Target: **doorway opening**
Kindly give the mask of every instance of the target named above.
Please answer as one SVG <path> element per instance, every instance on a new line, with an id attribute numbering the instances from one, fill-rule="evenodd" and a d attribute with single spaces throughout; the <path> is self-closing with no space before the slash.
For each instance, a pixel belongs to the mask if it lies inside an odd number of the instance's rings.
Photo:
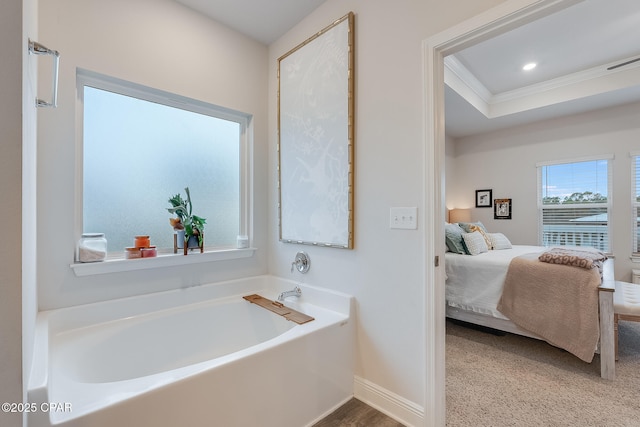
<path id="1" fill-rule="evenodd" d="M 424 41 L 423 45 L 424 85 L 424 98 L 425 190 L 425 201 L 430 208 L 425 209 L 425 276 L 424 311 L 426 368 L 424 426 L 442 426 L 446 423 L 445 368 L 445 299 L 444 244 L 445 202 L 445 123 L 444 58 L 467 47 L 491 38 L 575 4 L 580 1 L 544 0 L 509 0 L 504 3 Z"/>

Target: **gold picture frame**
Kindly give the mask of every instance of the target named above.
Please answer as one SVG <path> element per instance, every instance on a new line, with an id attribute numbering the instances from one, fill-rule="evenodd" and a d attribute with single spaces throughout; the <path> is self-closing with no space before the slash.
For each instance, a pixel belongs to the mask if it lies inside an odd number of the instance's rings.
<path id="1" fill-rule="evenodd" d="M 354 244 L 353 231 L 354 169 L 354 14 L 349 12 L 278 59 L 278 142 L 279 240 L 284 242 L 352 249 Z"/>

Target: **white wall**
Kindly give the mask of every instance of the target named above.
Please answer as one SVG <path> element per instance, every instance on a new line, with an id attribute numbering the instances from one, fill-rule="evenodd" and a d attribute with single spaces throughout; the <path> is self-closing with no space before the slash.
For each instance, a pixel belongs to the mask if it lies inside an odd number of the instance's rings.
<path id="1" fill-rule="evenodd" d="M 616 279 L 630 281 L 633 264 L 630 260 L 632 246 L 631 227 L 632 215 L 630 207 L 631 193 L 631 160 L 628 153 L 638 150 L 640 137 L 640 102 L 618 107 L 556 119 L 482 135 L 461 138 L 449 143 L 447 169 L 447 207 L 472 207 L 472 220 L 482 221 L 490 231 L 503 232 L 515 244 L 538 244 L 537 225 L 537 187 L 536 162 L 613 154 L 613 218 L 612 251 L 616 257 L 615 264 Z M 475 189 L 493 189 L 493 198 L 513 198 L 513 220 L 493 220 L 493 209 L 475 208 Z"/>
<path id="2" fill-rule="evenodd" d="M 40 310 L 132 295 L 171 289 L 267 272 L 266 192 L 267 124 L 267 48 L 171 0 L 123 0 L 105 1 L 44 0 L 39 3 L 40 42 L 60 52 L 59 107 L 40 115 L 38 146 L 38 261 Z M 253 114 L 255 167 L 254 172 L 253 243 L 259 249 L 253 257 L 247 259 L 77 278 L 68 266 L 73 262 L 78 220 L 75 216 L 75 173 L 79 165 L 76 159 L 76 67 L 89 70 L 240 111 Z M 40 84 L 46 85 L 50 76 L 50 70 L 40 69 Z"/>
<path id="3" fill-rule="evenodd" d="M 269 215 L 270 233 L 269 271 L 290 278 L 290 266 L 297 251 L 306 250 L 312 259 L 311 271 L 304 277 L 298 274 L 293 277 L 305 282 L 353 294 L 357 298 L 358 352 L 356 375 L 380 389 L 388 391 L 418 405 L 424 402 L 425 345 L 423 324 L 424 258 L 425 233 L 421 222 L 416 230 L 389 230 L 389 208 L 393 206 L 417 206 L 421 214 L 425 208 L 424 191 L 423 105 L 422 40 L 486 9 L 500 1 L 440 1 L 406 0 L 390 2 L 383 0 L 355 1 L 329 0 L 269 48 L 269 95 L 270 175 Z M 330 249 L 278 242 L 276 147 L 277 134 L 276 119 L 277 58 L 351 10 L 355 13 L 356 95 L 355 188 L 355 250 Z"/>

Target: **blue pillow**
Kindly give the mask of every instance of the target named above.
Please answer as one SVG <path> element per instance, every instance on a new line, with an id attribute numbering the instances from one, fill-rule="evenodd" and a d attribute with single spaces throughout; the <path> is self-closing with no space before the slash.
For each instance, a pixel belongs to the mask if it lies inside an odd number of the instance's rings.
<path id="1" fill-rule="evenodd" d="M 467 254 L 466 248 L 463 240 L 463 236 L 464 230 L 456 224 L 445 224 L 445 238 L 448 249 L 452 252 L 460 254 Z"/>

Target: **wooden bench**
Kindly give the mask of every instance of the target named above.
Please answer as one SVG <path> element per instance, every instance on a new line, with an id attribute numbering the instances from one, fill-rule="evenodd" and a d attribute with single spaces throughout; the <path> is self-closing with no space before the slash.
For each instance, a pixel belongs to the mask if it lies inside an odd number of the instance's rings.
<path id="1" fill-rule="evenodd" d="M 619 320 L 633 321 L 640 322 L 640 285 L 636 284 L 618 281 L 615 281 L 615 291 L 613 296 L 614 316 L 614 329 L 615 351 L 615 360 L 618 360 L 618 324 Z"/>

